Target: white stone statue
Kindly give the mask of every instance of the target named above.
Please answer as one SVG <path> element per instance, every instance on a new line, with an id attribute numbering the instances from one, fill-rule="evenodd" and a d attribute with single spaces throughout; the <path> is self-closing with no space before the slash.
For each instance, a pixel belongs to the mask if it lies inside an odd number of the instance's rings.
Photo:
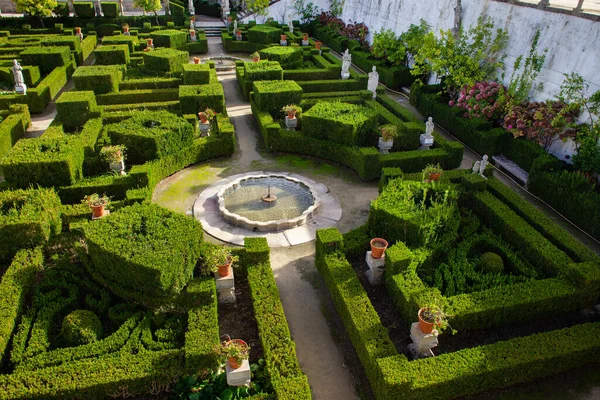
<path id="1" fill-rule="evenodd" d="M 351 65 L 351 54 L 350 54 L 348 49 L 347 48 L 343 55 L 342 61 L 341 74 L 341 78 L 344 79 L 349 79 L 350 76 L 349 69 Z"/>
<path id="2" fill-rule="evenodd" d="M 294 29 L 292 21 L 289 21 L 288 24 L 288 28 L 289 32 L 293 34 L 294 30 Z"/>
<path id="3" fill-rule="evenodd" d="M 476 161 L 473 166 L 472 169 L 472 173 L 477 173 L 475 174 L 479 173 L 480 166 L 481 162 L 480 161 Z"/>
<path id="4" fill-rule="evenodd" d="M 15 91 L 19 94 L 26 94 L 27 88 L 27 87 L 24 81 L 23 72 L 22 74 L 23 69 L 16 59 L 14 59 L 13 62 L 12 71 L 15 83 Z"/>
<path id="5" fill-rule="evenodd" d="M 488 155 L 484 155 L 482 160 L 480 164 L 479 174 L 483 176 L 486 168 L 489 163 L 488 159 Z"/>
<path id="6" fill-rule="evenodd" d="M 233 30 L 234 34 L 237 34 L 238 26 L 238 22 L 236 19 L 234 22 Z"/>
<path id="7" fill-rule="evenodd" d="M 371 71 L 368 75 L 368 80 L 367 89 L 372 92 L 372 98 L 375 99 L 376 97 L 376 90 L 379 82 L 379 75 L 377 71 L 375 66 L 372 67 L 372 73 Z"/>
<path id="8" fill-rule="evenodd" d="M 420 145 L 419 150 L 429 150 L 434 143 L 434 136 L 432 135 L 435 126 L 432 117 L 428 117 L 428 119 L 426 123 L 426 128 L 425 133 L 420 135 L 420 141 L 421 147 Z"/>
<path id="9" fill-rule="evenodd" d="M 432 136 L 432 134 L 434 130 L 435 125 L 433 121 L 432 117 L 428 117 L 428 119 L 425 125 L 426 125 L 426 128 L 425 135 Z"/>
<path id="10" fill-rule="evenodd" d="M 96 11 L 96 16 L 98 16 L 98 17 L 102 15 L 101 7 L 100 2 L 100 0 L 94 0 L 93 2 L 95 13 Z"/>

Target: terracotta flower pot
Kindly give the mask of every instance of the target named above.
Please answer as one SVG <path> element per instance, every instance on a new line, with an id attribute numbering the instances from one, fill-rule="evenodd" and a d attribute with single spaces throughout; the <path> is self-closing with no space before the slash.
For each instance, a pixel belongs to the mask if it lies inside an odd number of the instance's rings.
<path id="1" fill-rule="evenodd" d="M 384 239 L 380 238 L 375 238 L 370 241 L 370 245 L 372 254 L 372 257 L 377 259 L 381 258 L 384 254 L 384 253 L 388 246 L 388 242 Z"/>
<path id="2" fill-rule="evenodd" d="M 153 46 L 153 39 L 147 39 L 147 42 L 148 46 Z"/>
<path id="3" fill-rule="evenodd" d="M 230 274 L 232 262 L 230 261 L 229 263 L 220 265 L 218 267 L 218 272 L 219 276 L 224 277 L 229 275 Z"/>
<path id="4" fill-rule="evenodd" d="M 129 32 L 129 28 L 128 27 L 124 27 L 124 29 L 123 27 L 124 33 L 128 33 Z"/>
<path id="5" fill-rule="evenodd" d="M 286 35 L 280 35 L 282 41 L 285 41 L 287 37 Z"/>
<path id="6" fill-rule="evenodd" d="M 260 61 L 260 57 L 254 57 L 253 60 L 253 62 L 259 62 Z"/>
<path id="7" fill-rule="evenodd" d="M 431 323 L 424 320 L 421 316 L 422 311 L 426 309 L 422 308 L 421 308 L 418 313 L 419 325 L 420 329 L 423 333 L 428 334 L 432 332 L 433 331 L 434 323 Z"/>
<path id="8" fill-rule="evenodd" d="M 315 42 L 315 47 L 318 51 L 319 50 L 321 49 L 322 43 L 320 41 L 316 41 L 318 42 Z"/>
<path id="9" fill-rule="evenodd" d="M 304 41 L 308 40 L 308 34 L 304 34 L 303 36 L 303 40 L 306 40 Z"/>
<path id="10" fill-rule="evenodd" d="M 94 206 L 95 205 L 90 205 L 91 210 L 92 208 L 93 215 L 94 217 L 99 218 L 103 216 L 104 214 L 104 205 Z"/>
<path id="11" fill-rule="evenodd" d="M 232 357 L 228 357 L 228 362 L 231 368 L 236 369 L 240 367 L 241 365 Z M 241 344 L 247 347 L 247 343 L 244 341 L 240 339 L 233 339 L 229 341 L 240 344 Z"/>
<path id="12" fill-rule="evenodd" d="M 289 119 L 291 119 L 295 118 L 296 112 L 295 108 L 294 110 L 291 110 L 287 112 L 287 115 Z"/>
<path id="13" fill-rule="evenodd" d="M 439 181 L 441 176 L 441 173 L 430 173 L 429 176 L 429 180 L 432 181 Z"/>
<path id="14" fill-rule="evenodd" d="M 208 121 L 207 116 L 203 113 L 199 113 L 198 116 L 201 122 L 203 123 L 207 123 Z"/>
<path id="15" fill-rule="evenodd" d="M 194 57 L 193 60 L 195 64 L 200 64 L 201 59 L 198 57 Z"/>

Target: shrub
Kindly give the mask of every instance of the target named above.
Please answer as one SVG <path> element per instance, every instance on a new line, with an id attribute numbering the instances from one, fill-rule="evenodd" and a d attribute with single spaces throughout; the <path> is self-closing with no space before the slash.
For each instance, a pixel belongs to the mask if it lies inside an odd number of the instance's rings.
<path id="1" fill-rule="evenodd" d="M 68 346 L 77 346 L 94 342 L 100 339 L 103 334 L 103 326 L 98 316 L 90 310 L 75 310 L 64 317 L 60 333 L 61 340 Z"/>
<path id="2" fill-rule="evenodd" d="M 0 124 L 0 160 L 4 157 L 23 135 L 30 124 L 31 118 L 28 111 L 27 112 L 11 114 L 6 117 Z M 27 109 L 26 105 L 22 106 Z"/>
<path id="3" fill-rule="evenodd" d="M 128 164 L 142 164 L 148 161 L 174 154 L 190 145 L 193 139 L 193 127 L 184 119 L 165 111 L 145 111 L 137 114 L 131 118 L 119 123 L 107 126 L 107 132 L 113 143 L 125 145 L 128 150 Z"/>
<path id="4" fill-rule="evenodd" d="M 172 73 L 175 72 L 181 72 L 183 68 L 183 65 L 189 63 L 189 53 L 168 48 L 167 48 L 163 48 L 147 52 L 143 54 L 144 63 L 144 67 L 152 71 Z"/>
<path id="5" fill-rule="evenodd" d="M 362 146 L 373 144 L 376 134 L 377 120 L 377 116 L 376 112 L 360 106 L 352 104 L 337 102 L 318 102 L 315 106 L 303 113 L 303 130 L 305 134 L 315 138 L 330 140 L 340 144 Z"/>
<path id="6" fill-rule="evenodd" d="M 45 108 L 58 94 L 67 82 L 73 70 L 71 65 L 66 65 L 68 66 L 56 68 L 49 74 L 35 87 L 28 90 L 27 98 L 30 111 L 33 112 L 39 113 L 43 112 Z"/>
<path id="7" fill-rule="evenodd" d="M 187 38 L 188 34 L 179 30 L 168 29 L 166 30 L 156 31 L 150 33 L 150 36 L 153 40 L 154 45 L 157 47 L 162 47 L 175 49 L 179 49 L 183 47 L 187 42 Z"/>
<path id="8" fill-rule="evenodd" d="M 282 68 L 287 69 L 293 69 L 298 67 L 302 63 L 303 59 L 303 52 L 300 47 L 280 46 L 276 46 L 272 47 L 269 47 L 265 49 L 259 50 L 260 57 L 266 60 L 279 62 Z"/>
<path id="9" fill-rule="evenodd" d="M 99 47 L 94 51 L 95 57 L 95 65 L 115 65 L 122 64 L 126 65 L 130 63 L 130 56 L 129 47 L 126 45 L 104 45 Z"/>
<path id="10" fill-rule="evenodd" d="M 265 61 L 261 61 L 256 63 L 244 63 L 243 68 L 243 73 L 239 74 L 237 73 L 241 71 L 236 70 L 236 74 L 238 77 L 238 81 L 242 86 L 243 92 L 246 99 L 250 99 L 249 94 L 253 87 L 253 82 L 256 81 L 279 80 L 283 80 L 283 70 L 278 62 Z"/>
<path id="11" fill-rule="evenodd" d="M 80 18 L 91 18 L 95 17 L 95 11 L 94 6 L 92 2 L 74 2 L 73 5 L 75 10 L 75 14 Z"/>
<path id="12" fill-rule="evenodd" d="M 479 260 L 478 264 L 478 268 L 484 273 L 502 273 L 504 270 L 504 263 L 502 257 L 495 253 L 491 252 L 487 252 L 482 254 Z"/>
<path id="13" fill-rule="evenodd" d="M 96 103 L 96 98 L 93 91 L 72 91 L 70 92 L 64 92 L 55 103 L 59 119 L 63 122 L 65 129 L 69 130 L 73 130 L 84 125 L 88 119 L 95 117 L 100 113 Z"/>
<path id="14" fill-rule="evenodd" d="M 118 2 L 102 2 L 101 5 L 102 12 L 104 17 L 109 18 L 115 18 L 119 16 L 120 15 L 120 11 Z"/>
<path id="15" fill-rule="evenodd" d="M 296 82 L 292 81 L 264 80 L 253 82 L 254 101 L 259 110 L 268 112 L 274 117 L 280 117 L 282 108 L 289 104 L 300 104 L 302 97 L 302 90 Z"/>
<path id="16" fill-rule="evenodd" d="M 19 249 L 41 245 L 48 241 L 51 236 L 60 233 L 61 229 L 60 211 L 61 207 L 60 199 L 53 190 L 43 189 L 27 189 L 29 190 L 0 191 L 0 233 L 2 237 L 0 244 L 0 259 L 5 261 L 10 260 Z"/>
<path id="17" fill-rule="evenodd" d="M 81 179 L 84 154 L 81 139 L 75 136 L 67 136 L 58 138 L 41 138 L 22 140 L 18 141 L 11 151 L 0 163 L 4 173 L 5 180 L 16 187 L 27 188 L 31 185 L 38 185 L 46 187 L 72 185 Z"/>
<path id="18" fill-rule="evenodd" d="M 254 43 L 263 44 L 278 43 L 280 39 L 280 35 L 282 34 L 282 29 L 263 25 L 256 25 L 249 29 L 248 30 L 248 41 Z"/>
<path id="19" fill-rule="evenodd" d="M 114 92 L 118 91 L 120 81 L 121 81 L 123 72 L 120 66 L 112 65 L 102 65 L 98 66 L 92 66 L 78 67 L 73 76 L 73 82 L 76 90 L 83 91 L 92 91 L 97 94 Z"/>
<path id="20" fill-rule="evenodd" d="M 117 36 L 107 36 L 103 37 L 102 41 L 102 45 L 127 45 L 131 54 L 135 51 L 135 47 L 139 45 L 139 40 L 137 36 L 130 36 L 121 35 Z"/>
<path id="21" fill-rule="evenodd" d="M 183 85 L 197 85 L 208 84 L 210 80 L 210 68 L 208 64 L 184 64 L 183 67 Z"/>
<path id="22" fill-rule="evenodd" d="M 181 85 L 179 88 L 179 97 L 182 114 L 196 114 L 203 109 L 210 108 L 219 113 L 225 112 L 225 100 L 223 86 L 219 83 L 210 83 L 212 84 L 200 85 Z"/>
<path id="23" fill-rule="evenodd" d="M 154 204 L 137 204 L 124 208 L 110 217 L 85 226 L 84 230 L 90 261 L 86 265 L 91 275 L 102 282 L 110 283 L 109 289 L 119 296 L 150 306 L 170 302 L 187 284 L 192 277 L 194 268 L 200 256 L 203 233 L 201 225 L 196 220 L 171 212 Z"/>
<path id="24" fill-rule="evenodd" d="M 57 67 L 67 66 L 71 61 L 71 53 L 68 46 L 53 46 L 49 47 L 29 47 L 19 54 L 24 65 L 34 65 L 39 66 L 41 72 L 47 74 Z"/>

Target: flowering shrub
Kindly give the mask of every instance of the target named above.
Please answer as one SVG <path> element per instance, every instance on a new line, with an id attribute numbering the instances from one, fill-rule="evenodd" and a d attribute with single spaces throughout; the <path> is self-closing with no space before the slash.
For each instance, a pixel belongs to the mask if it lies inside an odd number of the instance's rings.
<path id="1" fill-rule="evenodd" d="M 543 146 L 547 150 L 558 140 L 564 140 L 570 137 L 575 137 L 577 132 L 572 126 L 580 111 L 577 108 L 569 107 L 569 105 L 561 101 L 553 101 L 549 100 L 545 102 L 533 102 L 512 106 L 504 118 L 504 128 L 511 132 L 515 138 L 523 136 Z"/>
<path id="2" fill-rule="evenodd" d="M 449 103 L 450 106 L 455 106 L 466 110 L 464 116 L 471 118 L 485 118 L 489 120 L 493 120 L 502 117 L 502 105 L 499 99 L 499 93 L 505 89 L 503 86 L 496 82 L 481 81 L 470 87 L 464 87 L 459 94 L 458 101 L 451 100 Z"/>
<path id="3" fill-rule="evenodd" d="M 343 28 L 340 32 L 341 35 L 346 37 L 350 40 L 357 40 L 364 47 L 368 47 L 368 42 L 366 41 L 366 37 L 369 31 L 367 27 L 364 23 L 359 23 L 356 21 L 352 22 L 354 23 L 350 23 Z"/>
<path id="4" fill-rule="evenodd" d="M 330 28 L 335 32 L 338 33 L 345 28 L 345 23 L 339 18 L 335 16 L 329 11 L 327 12 L 322 12 L 319 17 L 319 22 L 324 25 Z"/>

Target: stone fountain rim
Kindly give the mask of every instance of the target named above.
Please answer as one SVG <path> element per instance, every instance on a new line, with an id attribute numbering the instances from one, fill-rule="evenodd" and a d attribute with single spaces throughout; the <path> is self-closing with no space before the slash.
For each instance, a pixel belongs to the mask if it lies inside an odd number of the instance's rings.
<path id="1" fill-rule="evenodd" d="M 309 183 L 293 177 L 275 173 L 261 173 L 242 176 L 234 180 L 229 184 L 221 188 L 217 194 L 219 212 L 226 221 L 243 228 L 262 232 L 279 231 L 288 229 L 299 226 L 305 225 L 310 217 L 313 216 L 320 206 L 320 202 L 318 192 L 314 186 Z M 313 198 L 314 203 L 303 212 L 300 216 L 290 219 L 286 219 L 263 221 L 256 221 L 231 212 L 225 207 L 224 200 L 224 195 L 227 190 L 239 186 L 242 181 L 246 181 L 251 179 L 268 178 L 272 177 L 284 179 L 306 186 Z"/>

